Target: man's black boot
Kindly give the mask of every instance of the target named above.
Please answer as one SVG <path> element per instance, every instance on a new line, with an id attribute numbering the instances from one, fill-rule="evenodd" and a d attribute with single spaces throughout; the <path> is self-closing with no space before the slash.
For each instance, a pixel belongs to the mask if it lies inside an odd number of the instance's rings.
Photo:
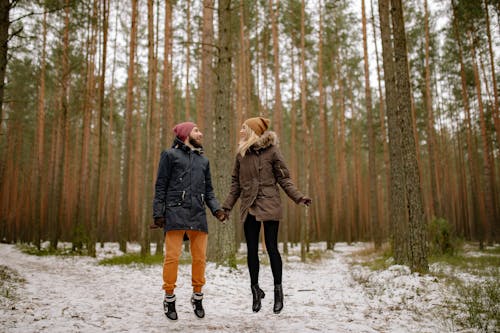
<path id="1" fill-rule="evenodd" d="M 202 305 L 203 293 L 199 292 L 201 293 L 193 293 L 191 300 L 192 306 L 193 304 L 193 309 L 195 314 L 198 318 L 202 318 L 205 316 L 205 312 L 203 307 Z"/>
<path id="2" fill-rule="evenodd" d="M 261 298 L 262 300 L 265 296 L 265 293 L 260 289 L 258 284 L 254 284 L 256 285 L 251 285 L 251 288 L 253 297 L 253 301 L 252 308 L 253 312 L 258 312 L 261 308 Z"/>
<path id="3" fill-rule="evenodd" d="M 282 286 L 281 284 L 277 284 L 276 286 L 275 284 L 274 295 L 274 305 L 273 309 L 274 313 L 279 314 L 283 307 L 283 293 Z"/>
<path id="4" fill-rule="evenodd" d="M 177 320 L 178 318 L 177 313 L 175 307 L 175 303 L 176 299 L 175 295 L 173 295 L 165 294 L 164 303 L 163 301 L 165 315 L 171 320 Z"/>

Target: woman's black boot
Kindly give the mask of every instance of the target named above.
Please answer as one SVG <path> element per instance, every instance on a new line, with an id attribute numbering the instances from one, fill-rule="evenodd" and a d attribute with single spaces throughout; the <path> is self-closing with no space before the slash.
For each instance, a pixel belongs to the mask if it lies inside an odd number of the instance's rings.
<path id="1" fill-rule="evenodd" d="M 256 285 L 251 285 L 251 288 L 253 297 L 253 301 L 252 308 L 253 312 L 258 312 L 261 308 L 261 298 L 262 300 L 265 296 L 265 293 L 260 289 L 258 284 L 254 284 Z"/>
<path id="2" fill-rule="evenodd" d="M 275 284 L 274 295 L 274 305 L 273 309 L 274 313 L 279 314 L 283 307 L 283 293 L 282 286 L 281 284 L 277 284 L 276 286 Z"/>

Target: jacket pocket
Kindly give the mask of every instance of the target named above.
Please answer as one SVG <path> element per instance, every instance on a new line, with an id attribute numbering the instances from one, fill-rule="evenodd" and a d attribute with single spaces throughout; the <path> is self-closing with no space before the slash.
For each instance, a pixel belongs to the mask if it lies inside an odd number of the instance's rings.
<path id="1" fill-rule="evenodd" d="M 187 191 L 171 191 L 167 193 L 166 200 L 166 206 L 168 207 L 172 207 L 181 206 L 185 198 L 186 192 Z"/>

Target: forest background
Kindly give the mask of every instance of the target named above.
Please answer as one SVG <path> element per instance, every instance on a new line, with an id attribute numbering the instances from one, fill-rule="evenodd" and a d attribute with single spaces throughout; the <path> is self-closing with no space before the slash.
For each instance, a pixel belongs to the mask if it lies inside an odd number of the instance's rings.
<path id="1" fill-rule="evenodd" d="M 500 235 L 500 119 L 497 87 L 500 37 L 500 1 L 358 0 L 278 1 L 211 0 L 185 1 L 143 0 L 22 1 L 2 0 L 0 30 L 0 240 L 6 242 L 29 242 L 38 247 L 45 240 L 55 249 L 60 241 L 71 241 L 74 248 L 94 256 L 97 242 L 116 241 L 125 253 L 127 241 L 140 241 L 143 256 L 149 253 L 152 240 L 162 247 L 161 232 L 150 231 L 152 194 L 160 152 L 171 146 L 173 124 L 187 120 L 195 121 L 203 132 L 205 152 L 211 162 L 212 175 L 219 201 L 227 194 L 240 125 L 245 118 L 260 115 L 271 119 L 295 183 L 314 200 L 310 209 L 299 208 L 283 195 L 286 205 L 280 235 L 286 254 L 288 242 L 301 243 L 303 258 L 311 241 L 327 241 L 330 249 L 338 241 L 374 241 L 376 246 L 391 241 L 397 262 L 410 263 L 412 268 L 425 270 L 433 229 L 481 244 L 498 242 Z M 234 214 L 225 226 L 210 218 L 209 259 L 219 262 L 231 261 L 242 237 L 238 214 Z"/>

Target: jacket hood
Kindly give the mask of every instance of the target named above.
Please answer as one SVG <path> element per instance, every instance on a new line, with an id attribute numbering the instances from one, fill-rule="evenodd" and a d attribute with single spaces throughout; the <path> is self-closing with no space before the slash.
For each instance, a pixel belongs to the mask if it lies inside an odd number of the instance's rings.
<path id="1" fill-rule="evenodd" d="M 266 131 L 260 136 L 259 140 L 252 145 L 251 148 L 255 150 L 260 150 L 265 149 L 271 146 L 279 146 L 279 140 L 277 134 L 273 131 Z"/>

